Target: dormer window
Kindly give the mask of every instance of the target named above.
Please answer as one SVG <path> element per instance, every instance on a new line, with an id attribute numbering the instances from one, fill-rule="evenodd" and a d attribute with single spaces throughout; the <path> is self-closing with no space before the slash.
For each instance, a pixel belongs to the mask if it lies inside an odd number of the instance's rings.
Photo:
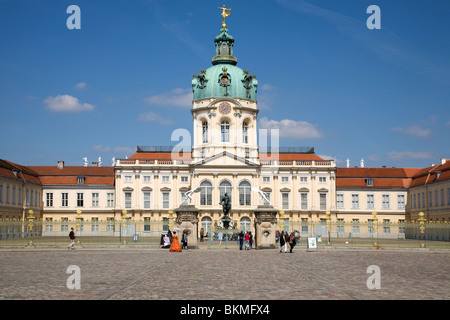
<path id="1" fill-rule="evenodd" d="M 372 178 L 368 178 L 364 181 L 366 181 L 366 185 L 369 186 L 373 186 L 373 179 Z"/>
<path id="2" fill-rule="evenodd" d="M 85 177 L 77 177 L 77 183 L 80 184 L 84 184 L 85 182 Z"/>

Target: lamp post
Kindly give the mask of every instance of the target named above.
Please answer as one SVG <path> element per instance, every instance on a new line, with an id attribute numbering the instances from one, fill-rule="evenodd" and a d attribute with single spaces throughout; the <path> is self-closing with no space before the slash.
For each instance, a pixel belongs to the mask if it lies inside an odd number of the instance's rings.
<path id="1" fill-rule="evenodd" d="M 122 244 L 122 228 L 124 232 L 125 231 L 127 226 L 127 210 L 123 209 L 125 210 L 122 210 L 122 216 L 121 218 L 122 222 L 122 226 L 120 236 L 120 241 Z M 123 244 L 126 244 L 126 242 L 124 239 Z"/>
<path id="2" fill-rule="evenodd" d="M 82 215 L 81 217 L 82 212 L 81 210 L 77 210 L 76 223 L 77 232 L 78 230 L 81 237 L 81 222 L 83 218 Z M 80 243 L 79 239 L 77 242 L 78 246 Z"/>
<path id="3" fill-rule="evenodd" d="M 424 213 L 422 212 L 419 213 L 419 218 L 417 219 L 419 222 L 419 227 L 420 233 L 422 240 L 424 240 L 425 226 L 426 219 L 422 216 L 424 216 Z M 425 246 L 424 241 L 422 241 L 421 246 L 421 248 L 424 248 Z"/>
<path id="4" fill-rule="evenodd" d="M 331 246 L 331 237 L 330 233 L 331 229 L 331 213 L 328 209 L 326 212 L 327 227 L 328 235 L 328 246 Z"/>

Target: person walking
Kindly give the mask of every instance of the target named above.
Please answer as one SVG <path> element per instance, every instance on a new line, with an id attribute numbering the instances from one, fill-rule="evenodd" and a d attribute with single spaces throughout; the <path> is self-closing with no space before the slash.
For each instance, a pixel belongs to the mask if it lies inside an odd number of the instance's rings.
<path id="1" fill-rule="evenodd" d="M 296 242 L 295 237 L 293 232 L 292 231 L 289 237 L 290 253 L 293 253 L 293 251 L 292 251 L 294 247 L 296 244 Z"/>
<path id="2" fill-rule="evenodd" d="M 242 230 L 239 234 L 239 246 L 240 250 L 243 250 L 244 234 Z"/>
<path id="3" fill-rule="evenodd" d="M 249 244 L 250 236 L 248 230 L 247 233 L 245 235 L 245 250 L 249 250 L 250 249 Z"/>
<path id="4" fill-rule="evenodd" d="M 71 248 L 74 249 L 75 243 L 75 239 L 76 237 L 74 232 L 74 228 L 72 226 L 70 233 L 69 232 L 69 237 L 71 241 L 71 243 L 68 247 L 69 250 Z"/>
<path id="5" fill-rule="evenodd" d="M 286 235 L 285 231 L 282 231 L 280 235 L 280 254 L 282 251 L 284 246 L 284 251 L 287 252 L 287 248 Z"/>
<path id="6" fill-rule="evenodd" d="M 201 228 L 200 233 L 200 242 L 203 242 L 204 240 L 203 241 L 204 237 L 204 230 L 205 229 Z"/>

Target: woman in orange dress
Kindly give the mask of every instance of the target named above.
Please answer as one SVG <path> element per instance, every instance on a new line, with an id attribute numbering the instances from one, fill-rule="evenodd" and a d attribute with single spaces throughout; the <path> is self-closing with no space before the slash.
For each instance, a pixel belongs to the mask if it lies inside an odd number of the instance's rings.
<path id="1" fill-rule="evenodd" d="M 174 230 L 172 237 L 172 242 L 170 246 L 170 252 L 181 252 L 182 250 L 181 246 L 178 240 L 178 236 L 177 236 L 175 231 Z"/>

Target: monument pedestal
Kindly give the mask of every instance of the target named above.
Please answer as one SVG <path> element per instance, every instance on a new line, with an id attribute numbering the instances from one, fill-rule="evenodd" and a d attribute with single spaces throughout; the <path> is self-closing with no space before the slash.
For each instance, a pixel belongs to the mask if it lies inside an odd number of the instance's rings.
<path id="1" fill-rule="evenodd" d="M 255 231 L 256 249 L 270 249 L 277 248 L 276 239 L 275 235 L 277 223 L 277 213 L 279 212 L 270 205 L 260 205 L 254 210 L 255 220 Z"/>
<path id="2" fill-rule="evenodd" d="M 188 249 L 198 249 L 198 209 L 193 205 L 181 205 L 179 208 L 175 209 L 176 215 L 175 223 L 177 227 L 181 229 L 178 236 L 181 245 L 183 233 L 187 231 L 188 237 Z"/>

